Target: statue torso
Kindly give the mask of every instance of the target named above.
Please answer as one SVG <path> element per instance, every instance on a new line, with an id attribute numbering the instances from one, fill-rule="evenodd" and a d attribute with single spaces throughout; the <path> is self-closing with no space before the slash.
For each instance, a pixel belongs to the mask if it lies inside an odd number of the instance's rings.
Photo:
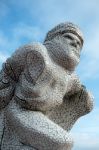
<path id="1" fill-rule="evenodd" d="M 19 102 L 20 100 L 22 104 L 23 103 L 24 103 L 24 107 L 34 110 L 46 110 L 61 104 L 63 102 L 63 98 L 66 92 L 67 90 L 68 92 L 69 81 L 70 76 L 62 67 L 58 65 L 50 58 L 46 48 L 43 46 L 38 52 L 40 53 L 43 59 L 42 62 L 44 63 L 44 67 L 45 68 L 41 67 L 42 70 L 40 72 L 40 65 L 37 61 L 38 64 L 36 64 L 36 70 L 35 77 L 32 71 L 32 74 L 34 78 L 37 76 L 38 76 L 34 85 L 32 81 L 31 83 L 29 80 L 29 76 L 27 76 L 28 72 L 27 70 L 28 68 L 24 70 L 20 76 L 19 82 L 18 83 L 16 87 L 16 92 L 15 92 Z M 39 74 L 41 75 L 38 75 Z"/>

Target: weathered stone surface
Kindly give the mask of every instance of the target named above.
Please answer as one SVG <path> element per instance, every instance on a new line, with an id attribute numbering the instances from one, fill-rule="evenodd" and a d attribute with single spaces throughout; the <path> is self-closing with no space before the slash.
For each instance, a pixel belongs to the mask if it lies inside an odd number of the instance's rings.
<path id="1" fill-rule="evenodd" d="M 76 120 L 80 117 L 88 113 L 92 110 L 93 106 L 93 97 L 87 89 L 83 86 L 75 72 L 75 69 L 79 62 L 80 55 L 81 49 L 83 45 L 83 36 L 79 28 L 75 25 L 71 23 L 62 23 L 57 26 L 50 31 L 48 33 L 43 44 L 39 43 L 28 44 L 16 50 L 12 56 L 6 60 L 4 64 L 0 73 L 0 111 L 1 109 L 0 118 L 1 122 L 0 127 L 1 150 L 71 150 L 73 144 L 73 140 L 69 132 Z"/>

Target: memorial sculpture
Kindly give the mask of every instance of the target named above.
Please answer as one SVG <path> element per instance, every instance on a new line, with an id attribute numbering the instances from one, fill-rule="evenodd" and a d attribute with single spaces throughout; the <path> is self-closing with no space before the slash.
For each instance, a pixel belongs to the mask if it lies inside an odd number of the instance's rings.
<path id="1" fill-rule="evenodd" d="M 75 25 L 71 23 L 65 22 L 67 23 L 62 23 L 53 28 L 52 30 L 47 33 L 45 40 L 43 44 L 39 43 L 32 43 L 21 47 L 14 52 L 11 57 L 6 60 L 2 67 L 0 74 L 0 110 L 2 113 L 3 123 L 2 128 L 1 145 L 1 150 L 71 150 L 73 145 L 73 140 L 70 134 L 70 130 L 78 118 L 88 113 L 92 110 L 93 106 L 93 97 L 91 94 L 80 81 L 78 77 L 75 72 L 75 69 L 78 64 L 80 59 L 80 55 L 83 44 L 83 37 L 82 33 L 79 28 Z"/>

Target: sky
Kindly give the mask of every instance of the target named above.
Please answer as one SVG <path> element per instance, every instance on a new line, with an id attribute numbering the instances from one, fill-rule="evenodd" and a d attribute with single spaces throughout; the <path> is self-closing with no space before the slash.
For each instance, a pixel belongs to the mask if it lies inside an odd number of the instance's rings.
<path id="1" fill-rule="evenodd" d="M 76 123 L 71 131 L 75 142 L 73 150 L 99 150 L 99 99 L 98 101 L 99 94 L 98 90 L 99 78 L 99 50 L 99 0 L 43 0 L 0 0 L 0 69 L 2 64 L 18 47 L 28 43 L 35 42 L 43 42 L 45 36 L 48 31 L 56 25 L 62 22 L 66 22 L 67 21 L 72 22 L 78 25 L 81 29 L 84 35 L 84 45 L 82 50 L 80 63 L 76 71 L 80 78 L 82 83 L 93 93 L 94 97 L 94 107 L 93 111 L 89 114 L 80 118 Z"/>

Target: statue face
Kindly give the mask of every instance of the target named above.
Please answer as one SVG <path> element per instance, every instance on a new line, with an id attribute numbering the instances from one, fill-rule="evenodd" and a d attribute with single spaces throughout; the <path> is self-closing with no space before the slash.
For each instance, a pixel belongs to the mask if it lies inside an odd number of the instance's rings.
<path id="1" fill-rule="evenodd" d="M 79 58 L 80 54 L 80 53 L 82 45 L 80 40 L 75 34 L 71 33 L 64 33 L 63 32 L 62 37 L 66 39 L 66 44 L 68 44 L 70 48 L 70 50 L 74 52 L 76 56 L 78 56 Z M 64 43 L 65 45 L 65 40 Z"/>
<path id="2" fill-rule="evenodd" d="M 82 45 L 80 40 L 75 34 L 71 33 L 64 33 L 66 32 L 62 33 L 63 34 L 59 35 L 56 36 L 52 39 L 50 44 L 52 45 L 50 51 L 51 49 L 51 51 L 56 58 L 60 61 L 61 64 L 62 62 L 62 66 L 63 64 L 65 68 L 71 71 L 73 71 L 79 62 L 81 49 Z"/>

